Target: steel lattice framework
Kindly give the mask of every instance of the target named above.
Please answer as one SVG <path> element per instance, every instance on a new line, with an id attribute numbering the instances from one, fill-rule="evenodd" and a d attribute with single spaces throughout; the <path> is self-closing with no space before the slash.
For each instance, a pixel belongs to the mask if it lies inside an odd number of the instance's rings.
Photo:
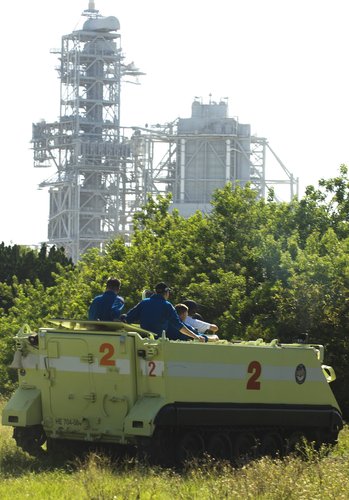
<path id="1" fill-rule="evenodd" d="M 198 209 L 209 212 L 211 196 L 215 188 L 223 187 L 225 183 L 229 182 L 234 186 L 249 183 L 258 193 L 259 197 L 264 198 L 272 191 L 276 200 L 285 199 L 291 199 L 298 196 L 298 181 L 286 167 L 271 147 L 267 139 L 251 135 L 246 137 L 240 136 L 236 133 L 217 134 L 197 133 L 179 133 L 178 128 L 178 119 L 172 122 L 152 129 L 139 127 L 133 127 L 136 131 L 131 140 L 131 148 L 134 164 L 143 179 L 142 185 L 149 193 L 156 194 L 172 193 L 173 205 L 185 216 L 191 215 Z M 201 166 L 190 179 L 188 173 L 188 168 L 196 162 Z M 278 179 L 271 176 L 267 169 L 267 165 L 272 163 L 270 156 L 274 162 L 273 168 L 279 175 Z M 195 184 L 201 183 L 199 189 L 194 192 L 188 188 L 188 182 Z M 219 174 L 215 177 L 209 164 L 209 155 Z M 245 176 L 238 167 L 243 161 L 245 166 Z M 275 188 L 285 187 L 281 198 Z M 138 148 L 133 147 L 133 142 L 137 136 Z M 137 156 L 137 150 L 147 152 Z M 249 143 L 248 150 L 244 142 L 247 138 Z M 145 200 L 145 196 L 139 198 Z"/>
<path id="2" fill-rule="evenodd" d="M 128 237 L 132 230 L 133 214 L 144 205 L 148 195 L 172 193 L 174 205 L 185 217 L 196 210 L 209 210 L 212 191 L 230 181 L 234 185 L 249 182 L 258 190 L 259 196 L 265 197 L 267 189 L 278 184 L 287 184 L 290 189 L 290 197 L 298 193 L 298 183 L 282 163 L 264 138 L 251 136 L 249 125 L 240 125 L 237 119 L 227 117 L 227 102 L 203 104 L 194 99 L 191 119 L 177 119 L 170 123 L 147 128 L 137 127 L 126 129 L 120 126 L 120 99 L 121 81 L 124 76 L 137 77 L 142 74 L 133 63 L 126 65 L 123 60 L 118 20 L 114 17 L 102 17 L 90 0 L 88 9 L 83 14 L 87 19 L 82 28 L 62 37 L 61 49 L 51 51 L 59 56 L 60 98 L 60 119 L 53 123 L 42 121 L 33 125 L 32 139 L 34 154 L 34 166 L 54 168 L 55 174 L 41 183 L 40 187 L 48 188 L 50 201 L 48 233 L 49 243 L 64 247 L 68 256 L 75 261 L 90 248 L 102 249 L 108 241 L 117 235 Z M 285 180 L 266 180 L 266 153 L 268 149 L 286 176 Z"/>
<path id="3" fill-rule="evenodd" d="M 131 158 L 130 141 L 121 134 L 120 119 L 120 93 L 121 79 L 123 75 L 135 76 L 142 74 L 132 65 L 124 65 L 121 50 L 119 28 L 117 18 L 103 18 L 93 9 L 84 12 L 88 18 L 83 29 L 62 37 L 61 50 L 52 51 L 60 56 L 60 64 L 58 68 L 60 79 L 60 121 L 53 123 L 41 122 L 33 125 L 34 167 L 55 167 L 56 173 L 39 186 L 49 188 L 50 205 L 48 235 L 50 243 L 63 246 L 75 262 L 88 248 L 100 248 L 117 233 L 127 231 L 138 195 L 134 169 Z"/>

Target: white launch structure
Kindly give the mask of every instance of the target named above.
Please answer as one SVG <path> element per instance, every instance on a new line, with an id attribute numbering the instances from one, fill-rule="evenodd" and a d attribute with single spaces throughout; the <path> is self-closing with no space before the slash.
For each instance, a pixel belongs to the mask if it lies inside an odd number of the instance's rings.
<path id="1" fill-rule="evenodd" d="M 60 113 L 58 121 L 49 124 L 44 120 L 33 125 L 32 139 L 34 154 L 34 166 L 54 168 L 55 174 L 39 185 L 49 189 L 50 202 L 48 232 L 49 243 L 64 247 L 75 263 L 90 247 L 102 250 L 107 242 L 117 235 L 128 236 L 132 230 L 133 214 L 145 204 L 148 194 L 157 195 L 172 192 L 174 205 L 183 215 L 188 216 L 198 210 L 209 211 L 213 191 L 224 186 L 229 180 L 234 185 L 250 182 L 263 198 L 270 186 L 284 184 L 288 186 L 290 197 L 298 194 L 298 183 L 270 147 L 266 139 L 252 136 L 249 125 L 240 124 L 236 118 L 228 118 L 228 104 L 226 99 L 205 104 L 198 98 L 193 101 L 191 118 L 176 120 L 169 124 L 149 128 L 135 127 L 125 130 L 120 123 L 120 90 L 123 76 L 136 77 L 143 74 L 133 64 L 125 64 L 121 49 L 119 20 L 114 16 L 102 17 L 92 1 L 88 1 L 88 9 L 82 13 L 87 18 L 80 29 L 62 37 L 61 49 L 52 52 L 59 55 L 60 99 Z M 268 150 L 284 174 L 284 180 L 266 180 L 266 154 Z"/>

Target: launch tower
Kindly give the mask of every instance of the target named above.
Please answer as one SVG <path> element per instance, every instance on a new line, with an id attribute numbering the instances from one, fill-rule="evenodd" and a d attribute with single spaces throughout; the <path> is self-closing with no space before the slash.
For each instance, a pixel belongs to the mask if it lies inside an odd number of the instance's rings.
<path id="1" fill-rule="evenodd" d="M 50 201 L 48 235 L 49 242 L 65 247 L 67 253 L 74 261 L 89 248 L 95 247 L 101 249 L 104 243 L 120 231 L 124 231 L 129 221 L 126 217 L 126 196 L 133 188 L 128 181 L 127 169 L 130 162 L 130 148 L 127 140 L 121 135 L 120 120 L 120 89 L 122 75 L 136 76 L 141 74 L 132 64 L 124 65 L 120 45 L 119 22 L 116 17 L 102 17 L 95 8 L 94 2 L 90 0 L 88 8 L 83 14 L 87 18 L 82 28 L 62 37 L 61 49 L 54 52 L 59 54 L 60 64 L 58 68 L 60 80 L 60 110 L 59 121 L 52 123 L 40 122 L 33 125 L 32 141 L 34 152 L 34 167 L 55 167 L 56 174 L 39 185 L 49 188 Z"/>

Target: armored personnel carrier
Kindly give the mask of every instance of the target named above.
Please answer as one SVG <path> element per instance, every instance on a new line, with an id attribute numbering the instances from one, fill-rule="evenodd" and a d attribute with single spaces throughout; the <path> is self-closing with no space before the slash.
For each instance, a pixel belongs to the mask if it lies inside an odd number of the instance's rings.
<path id="1" fill-rule="evenodd" d="M 17 446 L 35 454 L 47 441 L 47 450 L 61 444 L 85 442 L 101 444 L 133 446 L 146 450 L 162 464 L 185 460 L 192 454 L 208 453 L 213 456 L 233 460 L 250 452 L 273 455 L 288 453 L 302 436 L 318 445 L 325 443 L 334 444 L 343 425 L 340 409 L 329 385 L 336 377 L 333 368 L 323 364 L 324 348 L 320 345 L 255 341 L 219 341 L 210 343 L 171 341 L 165 337 L 155 340 L 152 334 L 136 326 L 115 322 L 52 320 L 50 326 L 33 333 L 26 327 L 21 328 L 16 338 L 16 351 L 12 367 L 18 369 L 19 385 L 3 410 L 2 424 L 13 427 Z"/>

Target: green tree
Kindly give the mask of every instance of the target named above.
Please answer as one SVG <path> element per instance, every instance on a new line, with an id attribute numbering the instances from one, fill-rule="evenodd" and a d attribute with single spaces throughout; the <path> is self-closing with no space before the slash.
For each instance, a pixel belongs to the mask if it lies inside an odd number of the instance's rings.
<path id="1" fill-rule="evenodd" d="M 345 394 L 349 376 L 347 328 L 349 317 L 349 235 L 348 231 L 349 185 L 346 167 L 342 166 L 339 175 L 333 179 L 321 180 L 318 187 L 309 186 L 303 198 L 286 203 L 276 203 L 271 193 L 267 201 L 259 199 L 256 192 L 249 186 L 232 188 L 231 184 L 215 192 L 212 202 L 212 211 L 204 216 L 200 211 L 188 218 L 182 217 L 177 210 L 170 210 L 171 197 L 149 198 L 147 204 L 134 218 L 134 232 L 129 244 L 120 238 L 111 241 L 102 255 L 95 249 L 90 249 L 74 267 L 56 250 L 42 248 L 38 256 L 20 248 L 0 248 L 5 262 L 0 269 L 3 274 L 0 328 L 3 351 L 0 363 L 8 361 L 13 331 L 26 321 L 33 328 L 41 326 L 48 317 L 67 317 L 86 320 L 88 307 L 94 295 L 103 291 L 108 277 L 115 276 L 121 279 L 127 310 L 140 301 L 142 289 L 151 288 L 159 281 L 167 281 L 173 289 L 171 300 L 175 303 L 190 298 L 202 304 L 205 319 L 219 325 L 221 338 L 270 339 L 277 338 L 285 342 L 293 341 L 301 333 L 307 331 L 311 342 L 325 344 L 327 351 L 327 362 L 332 363 L 339 377 L 334 386 L 342 407 L 349 413 L 349 397 Z M 12 278 L 14 269 L 30 268 L 40 262 L 35 276 Z M 13 380 L 0 372 L 0 384 L 3 388 Z"/>

